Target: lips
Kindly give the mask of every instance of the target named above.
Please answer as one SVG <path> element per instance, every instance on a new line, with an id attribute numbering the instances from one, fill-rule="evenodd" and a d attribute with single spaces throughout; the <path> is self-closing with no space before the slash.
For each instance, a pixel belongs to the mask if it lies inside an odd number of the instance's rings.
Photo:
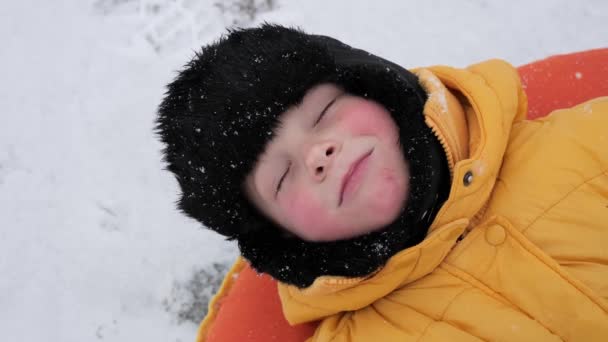
<path id="1" fill-rule="evenodd" d="M 374 149 L 371 150 L 363 154 L 354 161 L 350 166 L 348 171 L 344 175 L 341 183 L 339 200 L 338 207 L 342 204 L 346 196 L 348 198 L 353 193 L 354 193 L 361 181 L 361 179 L 367 168 L 368 160 Z"/>

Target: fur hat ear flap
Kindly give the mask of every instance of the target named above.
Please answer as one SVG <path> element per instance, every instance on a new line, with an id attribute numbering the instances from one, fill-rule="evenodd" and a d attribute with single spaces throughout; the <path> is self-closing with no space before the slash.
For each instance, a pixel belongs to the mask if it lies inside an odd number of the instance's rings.
<path id="1" fill-rule="evenodd" d="M 156 129 L 165 145 L 164 158 L 169 170 L 175 174 L 182 191 L 178 206 L 181 211 L 219 233 L 238 241 L 240 251 L 256 270 L 269 274 L 280 281 L 302 287 L 310 285 L 316 277 L 324 275 L 349 276 L 364 276 L 382 266 L 394 253 L 423 240 L 429 222 L 421 223 L 419 214 L 437 203 L 439 189 L 445 189 L 447 162 L 441 146 L 425 122 L 422 112 L 427 96 L 414 74 L 393 63 L 325 36 L 309 35 L 297 29 L 265 24 L 258 28 L 233 30 L 216 42 L 202 48 L 169 85 L 166 95 L 159 108 Z M 352 239 L 329 242 L 310 242 L 284 234 L 284 230 L 260 213 L 246 197 L 243 184 L 270 139 L 282 113 L 302 100 L 306 92 L 314 86 L 326 82 L 334 83 L 352 94 L 372 99 L 386 107 L 399 128 L 400 140 L 409 142 L 404 155 L 410 166 L 410 191 L 405 209 L 397 219 L 382 230 Z"/>

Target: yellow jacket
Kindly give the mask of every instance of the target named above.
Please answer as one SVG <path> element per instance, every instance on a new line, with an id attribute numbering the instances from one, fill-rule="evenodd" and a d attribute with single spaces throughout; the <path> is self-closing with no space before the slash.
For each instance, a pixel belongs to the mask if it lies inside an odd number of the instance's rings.
<path id="1" fill-rule="evenodd" d="M 286 318 L 292 324 L 323 319 L 311 341 L 462 341 L 485 340 L 523 341 L 608 341 L 608 97 L 599 98 L 568 109 L 556 111 L 543 119 L 532 121 L 525 120 L 527 102 L 516 70 L 504 61 L 492 60 L 462 69 L 440 66 L 416 70 L 430 96 L 424 110 L 426 121 L 440 139 L 446 151 L 453 180 L 449 198 L 437 215 L 424 241 L 393 256 L 381 270 L 365 278 L 320 277 L 306 290 L 279 283 L 279 293 Z"/>

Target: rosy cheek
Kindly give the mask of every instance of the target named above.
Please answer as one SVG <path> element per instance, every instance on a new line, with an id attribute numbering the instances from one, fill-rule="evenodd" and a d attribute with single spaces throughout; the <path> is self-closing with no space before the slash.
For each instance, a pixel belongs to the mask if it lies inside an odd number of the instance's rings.
<path id="1" fill-rule="evenodd" d="M 302 238 L 310 240 L 322 239 L 324 237 L 336 227 L 338 222 L 333 218 L 329 216 L 327 209 L 309 192 L 303 191 L 297 191 L 295 189 L 285 193 L 284 199 L 281 199 L 280 204 L 282 210 L 289 223 L 289 230 Z"/>
<path id="2" fill-rule="evenodd" d="M 375 190 L 371 196 L 371 197 L 377 199 L 369 206 L 373 208 L 372 212 L 376 213 L 381 217 L 385 217 L 390 222 L 400 211 L 407 197 L 408 189 L 408 182 L 395 174 L 394 170 L 383 168 L 379 172 L 376 182 Z"/>
<path id="3" fill-rule="evenodd" d="M 364 100 L 355 100 L 344 106 L 344 110 L 340 113 L 343 125 L 349 132 L 355 135 L 374 135 L 388 138 L 394 135 L 392 127 L 394 125 L 390 116 L 390 113 L 380 106 L 370 101 Z"/>

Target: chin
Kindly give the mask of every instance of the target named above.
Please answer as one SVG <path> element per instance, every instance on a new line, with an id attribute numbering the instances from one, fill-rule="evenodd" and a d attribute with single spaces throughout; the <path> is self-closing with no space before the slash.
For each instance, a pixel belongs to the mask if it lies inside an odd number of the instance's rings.
<path id="1" fill-rule="evenodd" d="M 392 222 L 400 213 L 405 205 L 405 202 L 407 198 L 407 186 L 406 182 L 400 182 L 392 176 L 388 178 L 381 177 L 380 183 L 375 188 L 376 190 L 366 196 L 371 200 L 367 206 L 369 210 L 368 214 L 374 217 L 380 218 L 378 224 L 386 225 Z"/>

